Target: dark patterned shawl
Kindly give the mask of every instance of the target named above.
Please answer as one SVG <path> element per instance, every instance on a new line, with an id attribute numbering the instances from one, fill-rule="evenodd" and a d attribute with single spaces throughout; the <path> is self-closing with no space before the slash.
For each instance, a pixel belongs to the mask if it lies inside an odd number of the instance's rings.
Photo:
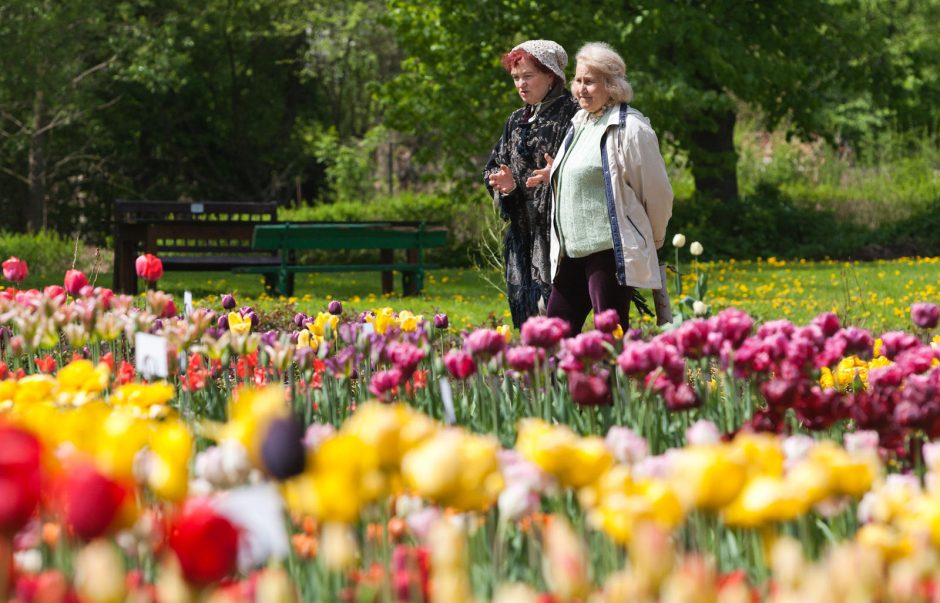
<path id="1" fill-rule="evenodd" d="M 555 86 L 540 105 L 529 105 L 512 113 L 505 125 L 502 136 L 495 146 L 484 170 L 484 182 L 504 220 L 508 221 L 504 239 L 504 258 L 508 300 L 514 326 L 518 329 L 528 317 L 538 314 L 540 298 L 546 305 L 551 289 L 549 237 L 550 219 L 548 214 L 549 198 L 549 187 L 545 185 L 526 189 L 525 183 L 535 169 L 545 167 L 545 153 L 554 157 L 579 106 L 564 86 Z M 503 195 L 489 186 L 488 177 L 503 164 L 508 165 L 516 180 L 516 188 L 510 193 Z"/>

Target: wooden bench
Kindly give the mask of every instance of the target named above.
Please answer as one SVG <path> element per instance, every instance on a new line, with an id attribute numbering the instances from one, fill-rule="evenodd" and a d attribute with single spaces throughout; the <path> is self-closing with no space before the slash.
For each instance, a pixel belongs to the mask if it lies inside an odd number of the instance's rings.
<path id="1" fill-rule="evenodd" d="M 277 268 L 280 264 L 280 256 L 270 251 L 258 251 L 251 246 L 255 225 L 276 223 L 277 202 L 190 202 L 168 201 L 135 201 L 117 200 L 114 207 L 113 231 L 114 235 L 114 290 L 135 295 L 137 291 L 136 259 L 140 253 L 148 252 L 157 255 L 161 260 L 165 271 L 230 271 L 237 266 L 270 267 Z"/>
<path id="2" fill-rule="evenodd" d="M 314 273 L 368 271 L 382 272 L 382 293 L 391 293 L 393 289 L 393 271 L 401 271 L 403 295 L 413 295 L 422 291 L 425 271 L 429 266 L 424 259 L 424 249 L 446 245 L 448 233 L 444 227 L 428 225 L 423 222 L 377 222 L 304 222 L 256 225 L 252 239 L 252 248 L 261 251 L 278 251 L 280 261 L 278 266 L 248 266 L 236 268 L 234 272 L 277 275 L 276 291 L 282 295 L 293 295 L 293 281 L 290 277 L 297 273 Z M 339 250 L 379 249 L 379 262 L 369 263 L 315 264 L 298 264 L 292 260 L 292 253 L 307 250 L 341 251 Z M 405 250 L 405 261 L 395 261 L 394 250 Z"/>

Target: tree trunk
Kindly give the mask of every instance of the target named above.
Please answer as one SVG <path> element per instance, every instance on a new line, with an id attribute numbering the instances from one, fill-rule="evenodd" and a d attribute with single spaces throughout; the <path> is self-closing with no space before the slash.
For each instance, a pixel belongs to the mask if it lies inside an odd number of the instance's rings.
<path id="1" fill-rule="evenodd" d="M 46 187 L 46 145 L 48 140 L 46 99 L 42 90 L 37 90 L 34 102 L 32 136 L 30 141 L 28 165 L 29 195 L 29 201 L 24 210 L 24 219 L 28 231 L 34 233 L 44 228 L 45 206 L 47 192 Z"/>
<path id="2" fill-rule="evenodd" d="M 722 201 L 727 201 L 738 197 L 737 168 L 737 153 L 734 146 L 734 129 L 736 121 L 736 113 L 731 109 L 715 111 L 712 116 L 713 128 L 709 129 L 694 130 L 691 136 L 690 155 L 691 167 L 697 193 L 705 197 Z"/>

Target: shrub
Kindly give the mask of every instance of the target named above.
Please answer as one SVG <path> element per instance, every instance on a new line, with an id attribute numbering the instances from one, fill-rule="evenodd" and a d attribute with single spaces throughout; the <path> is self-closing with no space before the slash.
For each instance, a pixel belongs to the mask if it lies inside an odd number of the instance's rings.
<path id="1" fill-rule="evenodd" d="M 478 241 L 482 234 L 482 222 L 479 212 L 487 210 L 479 202 L 454 200 L 444 195 L 432 194 L 403 193 L 395 196 L 380 197 L 368 202 L 356 202 L 348 201 L 279 210 L 278 219 L 284 221 L 369 221 L 382 220 L 405 221 L 423 221 L 444 225 L 448 230 L 448 247 L 430 250 L 425 258 L 430 262 L 446 266 L 464 266 L 470 263 Z M 309 259 L 313 261 L 325 261 L 325 252 L 311 252 Z M 370 252 L 357 253 L 353 256 L 363 255 Z"/>
<path id="2" fill-rule="evenodd" d="M 111 268 L 110 253 L 102 255 L 97 248 L 90 248 L 79 242 L 77 255 L 74 240 L 67 239 L 52 231 L 42 231 L 36 234 L 10 233 L 0 233 L 0 261 L 14 255 L 28 263 L 30 275 L 24 286 L 38 286 L 53 283 L 61 283 L 65 271 L 73 267 L 73 258 L 76 268 L 83 271 L 93 280 L 93 275 L 97 272 L 109 272 Z"/>

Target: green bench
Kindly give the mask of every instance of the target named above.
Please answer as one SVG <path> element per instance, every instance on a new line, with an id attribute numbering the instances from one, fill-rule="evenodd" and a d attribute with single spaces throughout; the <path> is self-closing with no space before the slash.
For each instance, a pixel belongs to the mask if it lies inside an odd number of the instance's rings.
<path id="1" fill-rule="evenodd" d="M 293 276 L 298 273 L 357 272 L 368 271 L 382 272 L 382 293 L 391 293 L 393 289 L 393 271 L 401 272 L 403 295 L 413 295 L 422 291 L 425 271 L 430 267 L 425 261 L 424 252 L 427 248 L 447 245 L 447 232 L 444 227 L 418 222 L 298 222 L 294 223 L 260 224 L 254 227 L 251 245 L 253 250 L 279 253 L 280 263 L 274 266 L 245 266 L 234 268 L 235 272 L 277 276 L 276 290 L 279 295 L 293 296 Z M 379 249 L 379 261 L 372 263 L 313 264 L 301 264 L 296 261 L 296 252 L 311 250 L 337 251 Z M 404 250 L 404 261 L 395 261 L 395 250 Z"/>

